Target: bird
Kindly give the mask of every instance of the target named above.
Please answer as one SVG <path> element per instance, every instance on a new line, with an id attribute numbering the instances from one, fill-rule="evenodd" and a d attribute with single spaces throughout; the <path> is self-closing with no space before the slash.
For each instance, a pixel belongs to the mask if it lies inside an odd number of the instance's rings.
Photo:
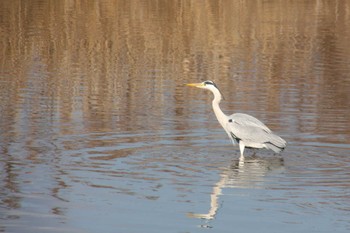
<path id="1" fill-rule="evenodd" d="M 240 151 L 240 155 L 243 159 L 245 148 L 255 148 L 259 149 L 264 148 L 274 151 L 275 153 L 279 153 L 284 150 L 287 144 L 285 140 L 280 137 L 272 132 L 266 125 L 256 118 L 250 115 L 243 113 L 235 113 L 229 116 L 224 113 L 221 109 L 219 105 L 223 97 L 217 85 L 211 80 L 209 80 L 199 83 L 189 83 L 185 85 L 209 90 L 213 93 L 214 97 L 212 102 L 212 106 L 217 119 L 228 135 L 234 145 L 237 143 L 239 146 Z"/>

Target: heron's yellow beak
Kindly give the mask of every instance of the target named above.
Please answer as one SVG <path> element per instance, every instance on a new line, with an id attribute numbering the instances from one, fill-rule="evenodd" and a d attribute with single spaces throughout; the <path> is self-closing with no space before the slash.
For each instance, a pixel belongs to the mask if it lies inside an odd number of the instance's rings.
<path id="1" fill-rule="evenodd" d="M 185 85 L 189 86 L 198 87 L 202 87 L 205 85 L 202 83 L 190 83 Z"/>

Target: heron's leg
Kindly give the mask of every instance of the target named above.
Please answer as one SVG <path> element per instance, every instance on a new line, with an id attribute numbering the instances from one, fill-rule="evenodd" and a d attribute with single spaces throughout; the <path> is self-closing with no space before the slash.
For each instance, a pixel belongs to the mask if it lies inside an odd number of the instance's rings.
<path id="1" fill-rule="evenodd" d="M 241 141 L 239 141 L 239 145 L 241 157 L 244 157 L 243 153 L 244 153 L 245 146 L 243 142 Z"/>

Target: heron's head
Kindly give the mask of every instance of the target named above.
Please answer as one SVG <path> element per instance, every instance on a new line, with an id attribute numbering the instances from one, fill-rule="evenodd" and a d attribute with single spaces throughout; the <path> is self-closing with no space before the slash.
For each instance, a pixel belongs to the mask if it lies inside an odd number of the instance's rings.
<path id="1" fill-rule="evenodd" d="M 209 80 L 208 80 L 201 83 L 190 83 L 185 85 L 190 86 L 191 86 L 204 89 L 207 89 L 213 92 L 214 96 L 217 97 L 218 95 L 219 99 L 223 98 L 223 97 L 220 91 L 217 86 L 213 81 Z"/>
<path id="2" fill-rule="evenodd" d="M 191 86 L 199 88 L 207 89 L 211 90 L 215 89 L 219 89 L 218 88 L 214 82 L 209 80 L 208 80 L 206 81 L 205 81 L 201 83 L 190 83 L 185 85 L 190 86 Z"/>

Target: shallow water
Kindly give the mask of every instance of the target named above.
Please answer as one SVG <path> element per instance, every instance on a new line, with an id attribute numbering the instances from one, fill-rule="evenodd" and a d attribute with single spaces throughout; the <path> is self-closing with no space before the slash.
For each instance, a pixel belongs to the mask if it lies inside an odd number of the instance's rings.
<path id="1" fill-rule="evenodd" d="M 0 1 L 0 8 L 0 153 L 0 232 L 257 232 L 350 232 L 350 27 L 350 4 L 346 1 L 330 1 L 219 1 L 101 1 L 97 3 L 81 1 Z M 215 80 L 226 99 L 220 104 L 226 113 L 243 112 L 256 116 L 288 142 L 288 147 L 280 156 L 264 150 L 248 151 L 244 159 L 239 159 L 239 149 L 233 146 L 216 120 L 211 108 L 212 94 L 203 90 L 187 87 L 183 83 L 202 81 L 208 79 Z"/>

